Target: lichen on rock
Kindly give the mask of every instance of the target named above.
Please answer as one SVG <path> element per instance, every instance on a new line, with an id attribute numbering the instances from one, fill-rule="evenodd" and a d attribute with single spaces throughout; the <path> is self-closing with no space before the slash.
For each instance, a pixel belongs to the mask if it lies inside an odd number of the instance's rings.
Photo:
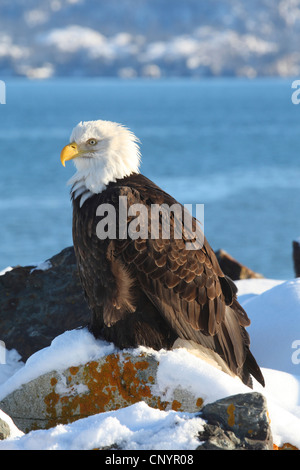
<path id="1" fill-rule="evenodd" d="M 4 398 L 0 404 L 0 408 L 5 412 L 10 415 L 20 430 L 27 432 L 36 429 L 49 428 L 61 424 L 68 424 L 78 419 L 102 412 L 114 410 L 128 406 L 144 400 L 149 406 L 163 410 L 169 410 L 195 412 L 200 410 L 204 400 L 199 396 L 195 396 L 188 390 L 177 386 L 167 401 L 155 386 L 158 362 L 154 355 L 148 353 L 132 354 L 125 351 L 111 354 L 79 366 L 73 366 L 61 371 L 53 371 L 45 374 L 25 384 Z"/>

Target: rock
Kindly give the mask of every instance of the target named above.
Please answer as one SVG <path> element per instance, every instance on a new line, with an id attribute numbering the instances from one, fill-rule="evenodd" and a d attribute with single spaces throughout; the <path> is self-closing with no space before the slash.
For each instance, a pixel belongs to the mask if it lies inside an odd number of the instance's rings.
<path id="1" fill-rule="evenodd" d="M 65 331 L 88 325 L 90 316 L 89 309 L 81 285 L 77 268 L 74 247 L 68 247 L 48 260 L 39 267 L 32 266 L 16 267 L 0 276 L 0 340 L 3 340 L 7 349 L 16 349 L 24 362 L 35 352 L 49 345 L 54 338 Z M 263 277 L 240 264 L 224 251 L 220 249 L 216 254 L 224 272 L 234 280 L 252 277 Z"/>
<path id="2" fill-rule="evenodd" d="M 197 450 L 225 450 L 223 449 L 232 450 L 242 449 L 249 450 L 273 450 L 273 443 L 266 401 L 264 396 L 256 392 L 241 394 L 228 397 L 207 405 L 202 409 L 201 414 L 207 422 L 204 431 L 199 437 L 204 442 Z"/>
<path id="3" fill-rule="evenodd" d="M 204 430 L 199 433 L 199 450 L 272 449 L 272 439 L 266 401 L 262 395 L 256 392 L 231 396 L 203 406 L 206 396 L 206 389 L 201 390 L 201 384 L 197 392 L 197 396 L 182 384 L 173 389 L 163 390 L 159 385 L 158 372 L 159 360 L 156 352 L 137 350 L 133 349 L 111 353 L 82 365 L 69 367 L 64 370 L 52 371 L 23 384 L 0 401 L 0 409 L 9 417 L 20 432 L 28 433 L 33 430 L 53 428 L 61 424 L 68 424 L 95 414 L 120 409 L 144 401 L 150 407 L 162 410 L 184 411 L 198 415 L 205 421 Z"/>
<path id="4" fill-rule="evenodd" d="M 235 435 L 233 431 L 224 430 L 220 427 L 215 425 L 206 424 L 204 431 L 199 434 L 199 439 L 204 442 L 195 450 L 241 450 L 241 443 L 237 436 Z"/>
<path id="5" fill-rule="evenodd" d="M 30 382 L 26 383 L 3 399 L 0 403 L 0 409 L 10 416 L 16 425 L 21 431 L 26 432 L 37 429 L 46 429 L 61 424 L 66 424 L 97 413 L 114 410 L 131 405 L 142 400 L 152 407 L 164 410 L 172 409 L 178 411 L 197 412 L 204 402 L 200 395 L 196 397 L 187 390 L 180 388 L 175 389 L 172 396 L 167 400 L 157 392 L 155 385 L 158 363 L 154 355 L 148 354 L 142 354 L 136 355 L 129 352 L 114 353 L 99 359 L 77 367 L 72 367 L 60 372 L 55 371 L 45 374 Z"/>
<path id="6" fill-rule="evenodd" d="M 3 440 L 9 437 L 10 435 L 10 429 L 9 425 L 5 421 L 0 418 L 0 440 Z"/>
<path id="7" fill-rule="evenodd" d="M 0 277 L 0 339 L 4 341 L 7 349 L 16 349 L 24 361 L 36 351 L 50 345 L 51 341 L 60 334 L 68 330 L 87 325 L 90 314 L 81 286 L 77 269 L 75 256 L 73 247 L 69 247 L 53 257 L 44 264 L 43 269 L 34 266 L 16 267 Z"/>
<path id="8" fill-rule="evenodd" d="M 293 260 L 295 276 L 298 277 L 300 277 L 300 242 L 298 239 L 297 241 L 293 241 Z"/>
<path id="9" fill-rule="evenodd" d="M 216 255 L 221 268 L 225 275 L 229 276 L 233 280 L 247 279 L 254 278 L 264 278 L 261 274 L 255 272 L 240 263 L 236 260 L 224 250 L 220 249 L 215 252 Z"/>
<path id="10" fill-rule="evenodd" d="M 168 390 L 168 399 L 158 389 L 156 382 L 158 363 L 154 354 L 142 352 L 138 354 L 132 351 L 110 354 L 99 359 L 77 367 L 70 367 L 63 371 L 54 371 L 43 375 L 22 386 L 0 401 L 0 407 L 13 421 L 19 430 L 26 433 L 32 430 L 52 428 L 60 424 L 66 424 L 99 413 L 126 407 L 143 400 L 153 408 L 197 413 L 205 421 L 204 430 L 199 433 L 199 446 L 196 450 L 273 450 L 272 438 L 265 397 L 256 392 L 231 396 L 203 406 L 200 389 L 198 397 L 182 387 L 176 388 L 171 394 Z"/>

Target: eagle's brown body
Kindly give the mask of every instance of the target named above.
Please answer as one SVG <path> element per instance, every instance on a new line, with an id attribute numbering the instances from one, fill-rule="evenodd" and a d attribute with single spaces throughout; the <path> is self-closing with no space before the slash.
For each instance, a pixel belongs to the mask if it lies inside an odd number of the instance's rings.
<path id="1" fill-rule="evenodd" d="M 142 175 L 136 173 L 110 184 L 99 194 L 93 194 L 80 208 L 80 197 L 73 199 L 73 239 L 81 280 L 91 311 L 90 329 L 96 337 L 101 337 L 116 344 L 120 348 L 142 345 L 151 347 L 157 350 L 163 348 L 171 349 L 177 338 L 190 340 L 218 354 L 225 362 L 232 373 L 240 377 L 245 384 L 251 386 L 251 375 L 263 384 L 263 378 L 259 368 L 249 349 L 249 337 L 245 329 L 250 323 L 248 317 L 236 299 L 236 288 L 233 282 L 223 274 L 212 249 L 205 239 L 202 249 L 196 250 L 186 250 L 184 239 L 174 239 L 171 232 L 171 239 L 151 239 L 149 218 L 149 235 L 148 239 L 99 239 L 96 233 L 96 228 L 100 218 L 96 216 L 97 207 L 102 204 L 112 204 L 116 209 L 118 223 L 119 196 L 126 196 L 128 205 L 140 203 L 150 208 L 150 204 L 175 204 L 175 200 Z"/>

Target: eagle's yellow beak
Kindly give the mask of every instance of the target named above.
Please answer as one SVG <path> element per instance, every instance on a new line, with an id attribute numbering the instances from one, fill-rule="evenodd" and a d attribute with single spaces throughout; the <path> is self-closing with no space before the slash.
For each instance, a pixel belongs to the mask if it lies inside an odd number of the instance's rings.
<path id="1" fill-rule="evenodd" d="M 73 142 L 64 147 L 61 152 L 61 154 L 60 156 L 62 165 L 65 166 L 65 161 L 67 161 L 75 158 L 80 155 L 79 154 L 77 143 Z"/>

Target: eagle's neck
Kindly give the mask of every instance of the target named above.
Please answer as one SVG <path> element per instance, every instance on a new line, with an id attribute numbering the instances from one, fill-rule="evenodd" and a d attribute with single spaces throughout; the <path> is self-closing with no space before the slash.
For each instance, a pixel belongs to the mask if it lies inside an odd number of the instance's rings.
<path id="1" fill-rule="evenodd" d="M 91 185 L 91 179 L 87 178 L 79 172 L 76 172 L 73 176 L 68 182 L 71 186 L 71 198 L 74 200 L 79 199 L 79 203 L 80 209 L 86 201 L 90 198 L 96 194 L 102 193 L 107 187 L 110 183 L 114 183 L 117 181 L 122 180 L 126 177 L 138 172 L 126 172 L 126 174 L 122 173 L 116 173 L 114 177 L 110 177 L 104 180 L 96 179 L 94 174 L 95 184 Z"/>
<path id="2" fill-rule="evenodd" d="M 127 147 L 121 148 L 116 152 L 113 148 L 108 152 L 100 154 L 95 158 L 79 157 L 74 160 L 77 171 L 68 182 L 72 187 L 71 190 L 72 199 L 76 199 L 80 197 L 80 207 L 82 207 L 85 201 L 95 194 L 99 194 L 105 190 L 109 183 L 113 183 L 134 173 L 139 173 L 139 163 L 140 157 L 138 148 L 134 141 L 130 147 L 127 141 Z"/>

